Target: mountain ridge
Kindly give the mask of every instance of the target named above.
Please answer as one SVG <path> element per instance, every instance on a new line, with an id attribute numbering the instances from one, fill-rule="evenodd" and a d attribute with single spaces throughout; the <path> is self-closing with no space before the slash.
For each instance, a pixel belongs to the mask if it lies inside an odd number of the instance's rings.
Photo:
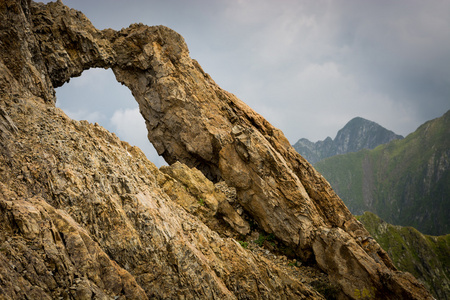
<path id="1" fill-rule="evenodd" d="M 314 165 L 330 183 L 353 213 L 358 215 L 366 211 L 374 212 L 387 222 L 398 225 L 411 226 L 426 234 L 440 235 L 449 233 L 450 227 L 448 220 L 449 210 L 450 152 L 450 110 L 442 116 L 426 122 L 415 131 L 402 140 L 396 140 L 373 149 L 328 158 Z"/>
<path id="2" fill-rule="evenodd" d="M 298 152 L 307 159 L 310 163 L 314 164 L 323 159 L 336 155 L 359 151 L 363 149 L 372 149 L 381 144 L 384 144 L 396 139 L 403 139 L 403 136 L 398 135 L 376 123 L 360 117 L 355 117 L 348 122 L 343 128 L 338 131 L 335 138 L 328 137 L 322 141 L 312 142 L 304 138 L 298 140 L 293 146 L 296 150 Z"/>

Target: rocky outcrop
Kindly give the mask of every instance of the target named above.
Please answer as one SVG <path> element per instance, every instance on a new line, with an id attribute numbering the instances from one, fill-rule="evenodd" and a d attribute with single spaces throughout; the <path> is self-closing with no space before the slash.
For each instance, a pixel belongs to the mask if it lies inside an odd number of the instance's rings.
<path id="1" fill-rule="evenodd" d="M 236 191 L 236 200 L 248 218 L 261 230 L 274 236 L 277 241 L 305 262 L 318 266 L 339 289 L 337 298 L 392 298 L 429 299 L 430 295 L 411 275 L 397 271 L 386 254 L 348 210 L 323 177 L 291 147 L 284 135 L 233 95 L 221 89 L 190 55 L 182 37 L 166 27 L 152 27 L 136 24 L 120 31 L 97 31 L 84 15 L 57 2 L 46 5 L 22 1 L 5 0 L 1 5 L 1 60 L 2 154 L 2 245 L 15 245 L 1 254 L 3 264 L 21 259 L 21 263 L 36 273 L 19 268 L 14 263 L 2 270 L 1 290 L 10 297 L 19 298 L 25 294 L 51 297 L 102 298 L 121 296 L 159 298 L 322 298 L 319 294 L 269 261 L 246 250 L 231 238 L 220 237 L 213 229 L 218 223 L 207 219 L 216 218 L 243 236 L 249 231 L 249 225 L 209 180 L 215 183 L 221 181 Z M 149 139 L 171 166 L 159 172 L 142 154 L 99 126 L 71 120 L 55 107 L 54 89 L 91 67 L 112 68 L 118 81 L 130 88 L 146 121 Z M 54 282 L 36 279 L 60 272 L 62 280 Z M 21 284 L 11 286 L 17 278 Z"/>
<path id="2" fill-rule="evenodd" d="M 403 139 L 403 136 L 398 135 L 391 131 L 386 129 L 378 124 L 360 117 L 356 117 L 351 120 L 341 129 L 338 132 L 334 140 L 328 137 L 324 140 L 313 143 L 307 139 L 303 138 L 297 141 L 293 146 L 296 150 L 299 153 L 312 164 L 314 164 L 326 158 L 336 155 L 359 151 L 363 149 L 373 149 L 382 144 L 385 144 L 393 140 Z"/>
<path id="3" fill-rule="evenodd" d="M 0 294 L 13 299 L 57 299 L 61 297 L 65 299 L 112 299 L 119 297 L 130 299 L 218 298 L 223 299 L 249 298 L 256 299 L 302 298 L 323 299 L 319 294 L 263 257 L 246 250 L 234 239 L 221 237 L 172 199 L 182 182 L 159 171 L 138 148 L 132 147 L 98 125 L 70 120 L 60 109 L 41 103 L 38 99 L 20 98 L 10 99 L 3 94 L 0 104 L 17 130 L 8 130 L 9 139 L 2 142 L 3 147 L 0 158 L 0 264 Z M 186 199 L 196 198 L 195 184 L 203 179 L 206 186 L 211 187 L 212 183 L 201 177 L 197 172 L 187 173 L 191 178 L 200 177 L 190 182 L 189 191 L 184 190 Z M 224 196 L 218 192 L 205 189 L 201 192 L 210 203 L 220 203 Z"/>
<path id="4" fill-rule="evenodd" d="M 32 298 L 37 299 L 51 299 L 55 297 L 71 297 L 75 299 L 91 299 L 94 295 L 99 298 L 106 299 L 113 295 L 122 295 L 132 299 L 147 299 L 145 292 L 137 283 L 134 277 L 111 259 L 79 224 L 65 212 L 57 209 L 38 197 L 25 199 L 7 189 L 2 184 L 0 205 L 2 226 L 2 241 L 0 258 L 2 283 L 0 290 L 3 296 L 20 299 Z"/>
<path id="5" fill-rule="evenodd" d="M 170 197 L 191 213 L 200 217 L 203 223 L 207 224 L 210 228 L 217 231 L 222 227 L 215 223 L 223 220 L 238 233 L 242 235 L 246 235 L 250 233 L 250 226 L 237 212 L 229 203 L 225 194 L 220 190 L 198 170 L 194 168 L 190 168 L 183 164 L 176 162 L 174 165 L 161 167 L 161 171 L 170 176 L 164 176 L 159 180 L 159 184 Z M 220 214 L 220 218 L 212 218 Z"/>

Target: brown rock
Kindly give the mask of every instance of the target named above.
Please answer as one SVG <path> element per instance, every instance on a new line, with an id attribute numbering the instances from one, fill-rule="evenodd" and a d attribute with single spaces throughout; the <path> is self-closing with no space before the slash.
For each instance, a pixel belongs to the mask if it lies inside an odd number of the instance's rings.
<path id="1" fill-rule="evenodd" d="M 249 227 L 212 183 L 222 180 L 236 189 L 236 200 L 261 229 L 271 234 L 305 260 L 318 265 L 341 290 L 339 298 L 406 297 L 413 299 L 431 299 L 430 295 L 413 277 L 396 271 L 384 251 L 375 243 L 370 247 L 362 248 L 369 235 L 362 225 L 356 221 L 322 176 L 291 147 L 284 135 L 233 95 L 221 90 L 190 55 L 182 37 L 164 26 L 150 27 L 135 24 L 120 31 L 95 29 L 84 15 L 57 2 L 46 5 L 24 1 L 4 0 L 0 6 L 0 71 L 1 187 L 2 193 L 1 206 L 0 249 L 7 249 L 6 254 L 0 251 L 1 272 L 0 291 L 11 298 L 35 297 L 40 298 L 104 298 L 119 295 L 129 298 L 250 298 L 321 299 L 320 295 L 269 261 L 244 249 L 235 240 L 222 238 L 204 224 L 195 204 L 202 199 L 208 209 L 202 217 L 221 215 L 232 228 L 245 235 Z M 118 81 L 128 86 L 139 104 L 149 132 L 148 137 L 158 151 L 172 166 L 162 173 L 137 149 L 120 140 L 100 126 L 71 120 L 54 106 L 54 88 L 91 67 L 112 68 Z M 182 192 L 182 186 L 190 187 L 186 194 Z"/>
<path id="2" fill-rule="evenodd" d="M 165 187 L 165 191 L 174 200 L 190 212 L 195 214 L 195 212 L 205 205 L 208 209 L 202 220 L 206 222 L 212 217 L 216 216 L 221 218 L 231 226 L 236 231 L 242 235 L 248 234 L 250 230 L 248 223 L 244 220 L 240 216 L 227 201 L 226 195 L 216 188 L 213 183 L 209 180 L 198 170 L 194 168 L 190 168 L 183 164 L 177 162 L 170 166 L 163 166 L 160 170 L 180 182 L 182 187 L 176 186 L 170 181 L 166 179 L 164 183 L 159 183 Z"/>
<path id="3" fill-rule="evenodd" d="M 159 184 L 159 178 L 167 176 L 150 163 L 139 149 L 130 146 L 99 126 L 71 120 L 59 110 L 29 99 L 19 103 L 1 101 L 0 105 L 17 126 L 14 138 L 3 142 L 13 151 L 12 156 L 0 155 L 1 174 L 0 205 L 0 278 L 0 293 L 14 299 L 29 297 L 51 299 L 60 297 L 77 299 L 87 297 L 112 298 L 122 295 L 128 299 L 163 298 L 209 298 L 234 299 L 244 297 L 257 299 L 302 298 L 322 299 L 320 295 L 275 265 L 244 249 L 234 240 L 221 238 L 170 198 Z M 199 173 L 184 166 L 184 174 L 193 180 L 192 189 Z M 214 186 L 203 176 L 204 183 L 210 188 Z M 19 181 L 16 174 L 23 174 Z M 209 190 L 199 187 L 203 193 Z"/>
<path id="4" fill-rule="evenodd" d="M 7 281 L 2 284 L 2 294 L 15 298 L 21 298 L 25 295 L 41 299 L 59 296 L 68 291 L 77 299 L 91 299 L 93 294 L 105 298 L 122 294 L 135 298 L 146 299 L 145 293 L 132 276 L 108 258 L 101 248 L 92 240 L 87 232 L 68 215 L 63 211 L 57 210 L 42 199 L 32 198 L 24 200 L 20 199 L 2 184 L 0 188 L 0 207 L 3 227 L 2 234 L 7 234 L 8 239 L 2 243 L 2 252 L 0 258 L 4 267 L 0 275 Z M 8 279 L 19 284 L 15 288 L 8 284 Z M 9 198 L 13 201 L 4 200 Z"/>

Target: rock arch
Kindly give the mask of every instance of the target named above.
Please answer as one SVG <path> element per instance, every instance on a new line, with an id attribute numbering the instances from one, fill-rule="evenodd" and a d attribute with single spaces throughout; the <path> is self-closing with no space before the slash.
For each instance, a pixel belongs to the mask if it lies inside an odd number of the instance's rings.
<path id="1" fill-rule="evenodd" d="M 271 233 L 305 259 L 314 259 L 317 263 L 343 291 L 349 298 L 355 298 L 355 291 L 364 289 L 371 292 L 372 296 L 385 298 L 396 295 L 417 298 L 413 293 L 424 295 L 414 278 L 396 271 L 386 253 L 374 242 L 361 224 L 354 218 L 323 177 L 293 149 L 284 135 L 232 94 L 223 90 L 204 72 L 196 61 L 190 58 L 188 49 L 182 37 L 164 26 L 147 27 L 141 24 L 135 24 L 119 31 L 108 29 L 102 31 L 96 30 L 84 15 L 57 2 L 46 5 L 32 3 L 27 16 L 31 21 L 33 34 L 36 43 L 35 60 L 45 78 L 31 93 L 44 93 L 47 101 L 53 101 L 51 89 L 47 91 L 45 85 L 60 86 L 84 70 L 94 67 L 109 68 L 113 70 L 117 80 L 129 88 L 139 105 L 148 130 L 148 137 L 158 152 L 171 164 L 178 160 L 192 167 L 196 167 L 213 181 L 223 179 L 237 190 L 239 202 L 264 230 Z"/>
<path id="2" fill-rule="evenodd" d="M 86 120 L 92 123 L 97 123 L 108 130 L 113 132 L 121 139 L 140 148 L 149 160 L 159 167 L 167 164 L 163 158 L 157 154 L 153 146 L 147 139 L 147 129 L 143 118 L 139 111 L 138 103 L 134 99 L 128 87 L 122 85 L 116 80 L 112 69 L 93 68 L 84 71 L 79 78 L 73 78 L 62 86 L 56 89 L 56 106 L 62 109 L 70 117 L 77 120 Z"/>

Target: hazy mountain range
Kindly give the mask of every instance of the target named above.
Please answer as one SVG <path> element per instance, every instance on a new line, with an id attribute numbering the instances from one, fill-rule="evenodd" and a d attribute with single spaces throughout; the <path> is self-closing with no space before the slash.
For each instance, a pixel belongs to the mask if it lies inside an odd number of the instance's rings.
<path id="1" fill-rule="evenodd" d="M 404 138 L 386 129 L 375 123 L 358 117 L 351 120 L 338 133 L 334 141 L 330 138 L 313 143 L 306 139 L 300 139 L 294 146 L 297 151 L 315 165 L 316 169 L 326 178 L 353 214 L 360 215 L 358 219 L 389 255 L 400 270 L 410 272 L 422 281 L 437 299 L 450 299 L 450 237 L 449 233 L 450 203 L 450 110 L 441 117 L 427 122 L 413 133 Z M 426 233 L 439 236 L 425 235 L 416 229 Z M 392 225 L 388 223 L 400 224 L 405 226 Z"/>
<path id="2" fill-rule="evenodd" d="M 302 138 L 293 145 L 298 152 L 311 163 L 314 164 L 321 160 L 335 155 L 358 151 L 364 149 L 372 149 L 381 144 L 387 143 L 396 139 L 402 139 L 404 136 L 398 135 L 374 122 L 365 119 L 360 117 L 356 117 L 350 121 L 339 131 L 334 139 L 327 137 L 324 141 L 312 142 L 305 138 Z"/>
<path id="3" fill-rule="evenodd" d="M 355 153 L 349 153 L 328 158 L 316 163 L 315 167 L 329 182 L 351 211 L 358 215 L 368 211 L 374 212 L 388 222 L 399 225 L 412 226 L 425 233 L 436 235 L 447 234 L 450 230 L 450 127 L 450 111 L 441 117 L 427 122 L 405 138 L 395 140 L 371 150 L 366 149 Z M 375 139 L 366 136 L 365 140 Z M 351 136 L 348 140 L 357 139 Z"/>

